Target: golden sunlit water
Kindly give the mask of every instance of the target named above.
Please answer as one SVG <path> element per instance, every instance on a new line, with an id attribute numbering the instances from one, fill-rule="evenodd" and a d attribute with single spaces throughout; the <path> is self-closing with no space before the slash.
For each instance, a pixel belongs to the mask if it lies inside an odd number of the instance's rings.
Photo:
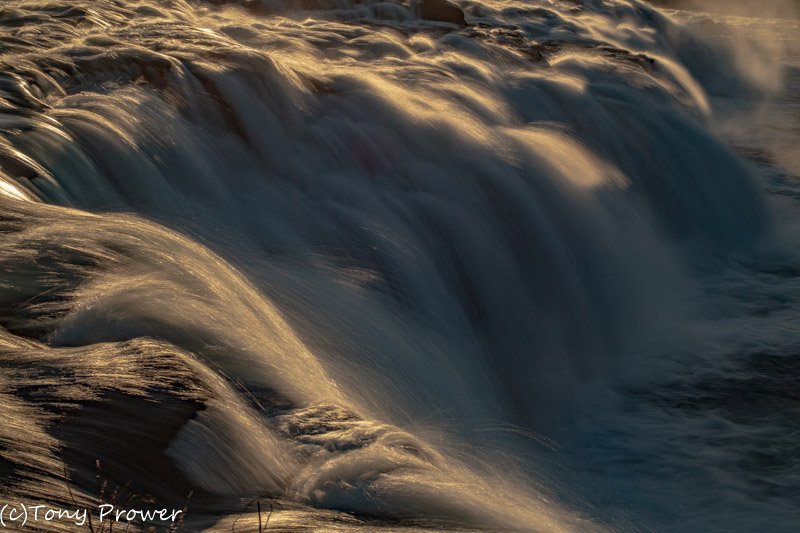
<path id="1" fill-rule="evenodd" d="M 692 0 L 652 4 L 638 0 L 419 0 L 408 2 L 363 0 L 6 0 L 0 7 L 0 427 L 0 529 L 40 531 L 105 531 L 154 527 L 162 531 L 792 531 L 800 497 L 798 316 L 800 308 L 798 121 L 800 117 L 800 13 L 789 1 L 753 7 Z"/>

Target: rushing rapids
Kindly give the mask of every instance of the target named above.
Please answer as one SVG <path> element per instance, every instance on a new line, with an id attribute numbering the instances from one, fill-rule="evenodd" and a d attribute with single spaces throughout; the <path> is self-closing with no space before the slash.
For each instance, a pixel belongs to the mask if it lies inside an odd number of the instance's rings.
<path id="1" fill-rule="evenodd" d="M 800 489 L 797 417 L 798 235 L 787 220 L 800 196 L 792 165 L 763 149 L 754 166 L 722 140 L 732 123 L 717 116 L 724 103 L 788 98 L 782 73 L 764 81 L 725 40 L 707 38 L 707 19 L 678 22 L 638 0 L 422 1 L 7 0 L 0 7 L 0 374 L 0 500 L 97 509 L 101 505 L 185 509 L 184 530 L 259 531 L 253 500 L 269 506 L 269 527 L 278 530 L 413 530 L 564 531 L 791 527 Z M 54 520 L 36 527 L 72 531 L 76 525 Z M 779 26 L 791 43 L 798 25 Z"/>

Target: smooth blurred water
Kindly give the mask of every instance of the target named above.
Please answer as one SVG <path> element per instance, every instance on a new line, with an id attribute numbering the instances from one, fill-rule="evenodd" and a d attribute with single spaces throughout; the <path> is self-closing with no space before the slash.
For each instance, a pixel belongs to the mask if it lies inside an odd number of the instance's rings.
<path id="1" fill-rule="evenodd" d="M 9 422 L 0 432 L 0 496 L 71 504 L 64 475 L 79 502 L 96 505 L 106 487 L 126 486 L 160 504 L 183 505 L 191 491 L 190 529 L 230 530 L 246 502 L 257 496 L 275 506 L 271 525 L 294 529 L 672 530 L 791 529 L 797 512 L 797 294 L 797 22 L 678 12 L 663 14 L 637 1 L 463 3 L 467 26 L 422 20 L 415 6 L 382 2 L 197 2 L 145 0 L 78 4 L 7 2 L 0 14 L 3 72 L 0 78 L 0 309 L 0 409 Z M 246 513 L 238 525 L 257 531 L 256 515 Z"/>

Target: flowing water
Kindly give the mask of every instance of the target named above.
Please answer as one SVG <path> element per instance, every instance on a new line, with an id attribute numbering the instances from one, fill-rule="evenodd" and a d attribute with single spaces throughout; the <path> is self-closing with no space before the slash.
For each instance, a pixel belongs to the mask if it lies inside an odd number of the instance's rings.
<path id="1" fill-rule="evenodd" d="M 791 531 L 800 520 L 800 58 L 798 21 L 657 10 L 638 0 L 459 0 L 466 24 L 435 21 L 416 2 L 333 0 L 7 0 L 0 5 L 0 371 L 0 499 L 61 505 L 186 506 L 186 531 L 259 531 L 253 499 L 270 508 L 268 530 L 699 531 Z M 35 527 L 76 531 L 76 526 L 55 521 Z"/>

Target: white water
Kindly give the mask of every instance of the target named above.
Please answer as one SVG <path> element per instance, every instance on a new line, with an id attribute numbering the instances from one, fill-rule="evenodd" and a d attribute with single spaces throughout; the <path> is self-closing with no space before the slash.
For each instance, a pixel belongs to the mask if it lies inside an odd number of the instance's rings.
<path id="1" fill-rule="evenodd" d="M 304 6 L 278 2 L 222 3 L 144 0 L 77 4 L 6 2 L 0 21 L 4 71 L 0 81 L 0 203 L 0 305 L 2 312 L 0 408 L 9 423 L 0 428 L 0 496 L 67 503 L 64 462 L 77 498 L 97 504 L 99 479 L 181 506 L 191 490 L 189 529 L 229 530 L 245 501 L 257 496 L 276 505 L 274 527 L 553 530 L 789 529 L 797 511 L 796 391 L 796 195 L 796 133 L 782 119 L 757 122 L 752 117 L 796 113 L 793 55 L 781 46 L 782 69 L 757 70 L 724 35 L 709 38 L 693 14 L 676 13 L 684 27 L 637 1 L 463 3 L 468 26 L 420 20 L 409 6 L 385 2 Z M 742 122 L 759 125 L 763 143 L 737 141 Z M 772 22 L 787 43 L 797 43 L 797 24 Z M 761 168 L 740 157 L 726 142 L 761 154 Z M 743 102 L 757 102 L 759 114 L 742 114 Z M 248 514 L 237 526 L 254 528 L 256 516 Z M 730 398 L 751 394 L 744 410 Z M 779 143 L 765 134 L 780 123 Z M 768 46 L 761 61 L 777 59 Z"/>

